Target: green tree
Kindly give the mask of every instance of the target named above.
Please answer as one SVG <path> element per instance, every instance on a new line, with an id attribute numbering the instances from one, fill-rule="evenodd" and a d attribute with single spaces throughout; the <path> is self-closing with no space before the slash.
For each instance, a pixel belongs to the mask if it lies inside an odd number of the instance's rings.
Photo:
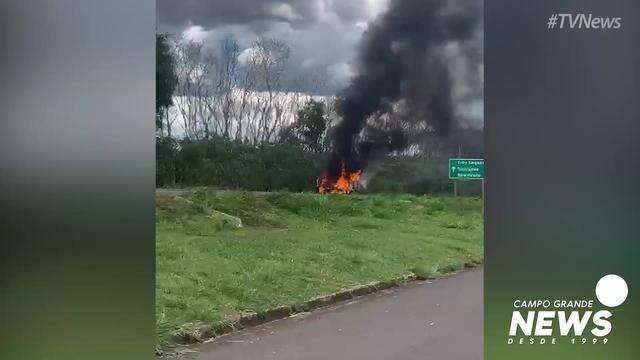
<path id="1" fill-rule="evenodd" d="M 323 136 L 327 127 L 327 120 L 325 116 L 325 109 L 323 104 L 312 99 L 297 111 L 297 119 L 295 123 L 283 129 L 281 135 L 281 140 L 286 143 L 303 145 L 309 151 L 317 153 L 323 151 Z"/>
<path id="2" fill-rule="evenodd" d="M 169 44 L 167 34 L 157 34 L 156 37 L 156 128 L 163 129 L 163 120 L 170 106 L 173 105 L 172 97 L 178 81 L 175 68 L 175 60 Z"/>

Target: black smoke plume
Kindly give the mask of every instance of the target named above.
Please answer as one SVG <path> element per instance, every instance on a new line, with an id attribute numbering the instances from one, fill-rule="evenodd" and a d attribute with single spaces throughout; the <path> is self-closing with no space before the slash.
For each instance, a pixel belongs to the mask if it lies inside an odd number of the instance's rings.
<path id="1" fill-rule="evenodd" d="M 482 19 L 482 0 L 392 0 L 387 11 L 371 24 L 365 33 L 357 61 L 358 72 L 340 96 L 337 109 L 343 120 L 332 131 L 333 154 L 329 172 L 335 176 L 344 163 L 349 170 L 363 169 L 372 153 L 403 150 L 415 140 L 416 134 L 433 134 L 437 136 L 447 136 L 455 125 L 452 86 L 452 80 L 446 46 L 452 44 L 463 44 L 475 35 Z"/>

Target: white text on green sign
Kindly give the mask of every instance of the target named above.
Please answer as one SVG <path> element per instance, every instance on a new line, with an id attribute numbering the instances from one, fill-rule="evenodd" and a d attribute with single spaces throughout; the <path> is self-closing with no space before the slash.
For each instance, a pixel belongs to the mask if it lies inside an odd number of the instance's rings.
<path id="1" fill-rule="evenodd" d="M 484 179 L 484 159 L 449 159 L 449 179 Z"/>

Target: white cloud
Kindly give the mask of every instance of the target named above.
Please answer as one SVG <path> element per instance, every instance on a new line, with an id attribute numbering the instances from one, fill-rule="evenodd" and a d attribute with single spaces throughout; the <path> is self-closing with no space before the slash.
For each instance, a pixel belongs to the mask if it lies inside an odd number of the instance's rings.
<path id="1" fill-rule="evenodd" d="M 369 20 L 372 20 L 385 10 L 387 9 L 389 2 L 389 0 L 366 0 L 367 8 L 368 12 Z"/>
<path id="2" fill-rule="evenodd" d="M 334 64 L 327 67 L 327 72 L 332 78 L 335 83 L 340 86 L 343 86 L 347 84 L 353 75 L 353 71 L 350 66 L 346 63 L 337 63 L 339 64 Z"/>
<path id="3" fill-rule="evenodd" d="M 184 30 L 182 34 L 183 38 L 190 41 L 201 42 L 205 40 L 209 35 L 209 31 L 204 30 L 203 26 L 195 25 L 194 26 L 190 26 L 186 29 Z"/>
<path id="4" fill-rule="evenodd" d="M 303 18 L 299 13 L 295 11 L 291 5 L 284 3 L 278 3 L 274 4 L 270 4 L 268 10 L 271 15 L 282 18 L 289 21 L 299 20 Z"/>
<path id="5" fill-rule="evenodd" d="M 256 49 L 252 48 L 248 48 L 243 51 L 242 51 L 238 57 L 238 62 L 242 65 L 246 65 L 251 58 L 252 58 L 256 51 Z"/>

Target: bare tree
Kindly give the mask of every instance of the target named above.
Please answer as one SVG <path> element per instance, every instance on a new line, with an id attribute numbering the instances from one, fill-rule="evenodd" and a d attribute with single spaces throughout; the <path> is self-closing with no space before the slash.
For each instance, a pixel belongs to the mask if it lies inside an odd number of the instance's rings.
<path id="1" fill-rule="evenodd" d="M 217 135 L 227 139 L 231 139 L 231 134 L 234 127 L 236 108 L 235 104 L 236 90 L 239 78 L 238 67 L 238 57 L 240 53 L 238 43 L 232 39 L 227 39 L 222 44 L 215 71 L 211 73 L 212 96 L 207 103 L 209 111 L 215 118 Z"/>
<path id="2" fill-rule="evenodd" d="M 233 39 L 225 40 L 218 50 L 207 49 L 201 42 L 182 41 L 174 45 L 177 71 L 179 79 L 175 99 L 175 108 L 180 117 L 185 137 L 194 140 L 209 139 L 216 137 L 255 144 L 278 141 L 280 129 L 295 120 L 295 115 L 302 104 L 311 99 L 311 95 L 289 90 L 285 85 L 286 68 L 290 55 L 290 48 L 285 42 L 272 38 L 262 38 L 255 41 L 245 54 L 241 53 L 239 44 Z M 319 88 L 323 86 L 321 74 L 312 74 L 308 76 L 289 77 L 290 85 L 303 89 Z"/>
<path id="3" fill-rule="evenodd" d="M 176 58 L 176 67 L 178 78 L 178 83 L 175 104 L 181 116 L 183 122 L 184 134 L 186 138 L 198 140 L 204 138 L 208 138 L 211 134 L 210 123 L 212 116 L 208 110 L 207 102 L 211 95 L 207 80 L 210 73 L 215 66 L 216 60 L 214 57 L 203 52 L 203 44 L 198 42 L 192 42 L 187 41 L 176 44 L 175 48 Z"/>
<path id="4" fill-rule="evenodd" d="M 286 65 L 290 56 L 290 47 L 284 42 L 278 39 L 265 37 L 259 39 L 252 44 L 252 50 L 251 58 L 248 63 L 250 71 L 255 74 L 256 83 L 254 84 L 256 92 L 256 100 L 259 112 L 258 124 L 252 124 L 252 139 L 254 143 L 267 142 L 271 140 L 282 119 L 281 115 L 276 108 L 274 108 L 276 97 L 282 96 L 282 80 Z"/>

